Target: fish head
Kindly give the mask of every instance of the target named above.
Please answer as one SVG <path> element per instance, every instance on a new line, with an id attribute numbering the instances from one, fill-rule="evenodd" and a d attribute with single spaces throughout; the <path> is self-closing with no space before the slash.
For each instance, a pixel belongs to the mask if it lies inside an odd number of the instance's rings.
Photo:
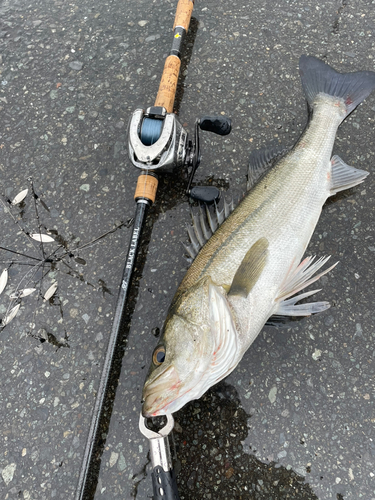
<path id="1" fill-rule="evenodd" d="M 151 366 L 143 390 L 143 405 L 142 412 L 144 417 L 164 415 L 168 412 L 172 413 L 178 410 L 188 402 L 199 397 L 218 381 L 225 377 L 233 368 L 233 359 L 237 349 L 237 337 L 234 324 L 231 317 L 231 312 L 225 297 L 225 293 L 212 283 L 209 278 L 204 278 L 180 296 L 172 305 L 167 317 L 162 336 L 153 353 Z"/>

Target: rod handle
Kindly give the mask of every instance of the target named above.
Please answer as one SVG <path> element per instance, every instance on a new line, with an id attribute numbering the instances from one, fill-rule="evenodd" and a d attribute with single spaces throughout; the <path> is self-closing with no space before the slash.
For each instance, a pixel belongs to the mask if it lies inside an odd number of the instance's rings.
<path id="1" fill-rule="evenodd" d="M 158 184 L 157 178 L 152 175 L 146 174 L 140 174 L 138 178 L 134 198 L 137 202 L 137 199 L 145 199 L 153 203 L 155 200 Z"/>
<path id="2" fill-rule="evenodd" d="M 172 113 L 175 97 L 181 62 L 178 56 L 171 55 L 167 57 L 165 64 L 163 72 L 159 87 L 158 93 L 155 102 L 154 106 L 160 106 L 164 107 L 167 111 L 167 113 Z"/>
<path id="3" fill-rule="evenodd" d="M 188 31 L 194 4 L 194 0 L 179 0 L 177 7 L 173 28 L 173 31 L 178 25 Z"/>

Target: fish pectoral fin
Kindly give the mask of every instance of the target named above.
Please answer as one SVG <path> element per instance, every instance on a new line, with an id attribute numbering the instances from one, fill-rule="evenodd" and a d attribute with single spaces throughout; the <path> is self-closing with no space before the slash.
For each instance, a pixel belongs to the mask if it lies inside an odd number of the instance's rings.
<path id="1" fill-rule="evenodd" d="M 336 155 L 331 158 L 331 183 L 330 192 L 331 196 L 342 190 L 348 189 L 362 183 L 369 173 L 363 170 L 357 169 L 346 164 L 339 156 Z"/>
<path id="2" fill-rule="evenodd" d="M 324 301 L 320 302 L 313 302 L 309 303 L 297 304 L 296 303 L 303 299 L 312 295 L 320 291 L 320 289 L 301 294 L 280 302 L 276 311 L 275 312 L 275 316 L 309 316 L 323 311 L 331 307 L 330 306 L 329 302 Z"/>
<path id="3" fill-rule="evenodd" d="M 323 257 L 314 262 L 314 257 L 308 257 L 303 260 L 296 269 L 289 272 L 280 290 L 280 294 L 275 301 L 279 303 L 274 313 L 275 315 L 288 316 L 305 316 L 324 311 L 331 306 L 327 302 L 320 302 L 301 304 L 296 305 L 297 302 L 318 292 L 319 290 L 310 291 L 296 296 L 295 295 L 300 291 L 316 281 L 335 267 L 338 262 L 318 274 L 314 274 L 328 261 L 329 257 Z"/>
<path id="4" fill-rule="evenodd" d="M 209 290 L 209 316 L 212 335 L 214 340 L 213 355 L 211 360 L 209 378 L 205 383 L 206 390 L 212 385 L 220 380 L 233 370 L 238 360 L 238 336 L 235 323 L 229 303 L 225 294 L 221 293 L 220 288 L 210 283 Z"/>
<path id="5" fill-rule="evenodd" d="M 263 237 L 253 244 L 243 259 L 235 275 L 229 291 L 227 295 L 237 295 L 246 298 L 258 280 L 263 270 L 267 260 L 269 241 Z"/>

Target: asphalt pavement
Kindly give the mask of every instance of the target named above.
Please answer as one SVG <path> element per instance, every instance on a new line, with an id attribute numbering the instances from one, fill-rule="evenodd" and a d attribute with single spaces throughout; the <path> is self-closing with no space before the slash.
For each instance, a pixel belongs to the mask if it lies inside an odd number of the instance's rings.
<path id="1" fill-rule="evenodd" d="M 126 126 L 132 110 L 153 104 L 164 62 L 170 47 L 176 1 L 97 0 L 0 0 L 0 274 L 7 268 L 8 279 L 0 296 L 0 436 L 0 499 L 63 500 L 73 499 L 117 298 L 134 214 L 133 194 L 138 174 L 127 158 Z M 221 499 L 375 500 L 374 324 L 375 92 L 340 127 L 334 149 L 348 164 L 371 172 L 365 182 L 327 202 L 306 254 L 329 255 L 340 264 L 324 278 L 318 300 L 329 300 L 332 306 L 327 312 L 279 327 L 265 327 L 232 375 L 175 414 L 172 451 L 181 500 Z M 218 186 L 229 199 L 239 199 L 246 190 L 247 161 L 251 150 L 276 141 L 291 146 L 306 125 L 306 106 L 298 75 L 298 61 L 301 53 L 320 57 L 339 71 L 375 70 L 375 1 L 243 0 L 196 0 L 183 60 L 175 110 L 191 134 L 196 117 L 204 113 L 226 114 L 233 119 L 233 132 L 225 138 L 202 133 L 202 162 L 194 181 Z M 171 300 L 188 266 L 181 241 L 186 241 L 186 225 L 190 220 L 190 205 L 184 193 L 187 177 L 183 171 L 161 177 L 157 201 L 149 213 L 131 296 L 128 327 L 117 353 L 118 385 L 110 392 L 98 448 L 100 470 L 92 475 L 95 500 L 152 498 L 148 444 L 138 429 L 142 384 Z M 29 296 L 11 299 L 13 292 L 35 287 Z M 29 235 L 50 235 L 55 241 L 41 243 Z M 10 203 L 25 188 L 28 195 L 19 203 Z M 58 289 L 46 300 L 46 293 L 54 283 Z M 10 312 L 20 302 L 20 308 L 10 322 Z"/>

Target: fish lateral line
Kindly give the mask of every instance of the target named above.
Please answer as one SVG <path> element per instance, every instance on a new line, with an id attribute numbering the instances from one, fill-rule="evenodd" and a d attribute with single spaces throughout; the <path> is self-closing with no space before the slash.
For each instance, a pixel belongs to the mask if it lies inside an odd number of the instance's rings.
<path id="1" fill-rule="evenodd" d="M 183 280 L 172 302 L 163 331 L 168 354 L 165 358 L 166 370 L 173 369 L 180 382 L 176 392 L 175 379 L 169 381 L 161 375 L 156 379 L 152 366 L 145 384 L 145 412 L 156 416 L 177 411 L 190 401 L 199 398 L 211 387 L 233 371 L 266 324 L 274 316 L 307 316 L 327 310 L 331 306 L 327 301 L 300 303 L 321 289 L 302 291 L 335 267 L 337 262 L 325 269 L 329 257 L 303 257 L 327 198 L 337 192 L 360 184 L 369 173 L 349 166 L 332 152 L 337 129 L 346 116 L 375 89 L 375 73 L 369 71 L 341 74 L 315 57 L 303 55 L 300 59 L 300 72 L 302 84 L 311 114 L 311 120 L 297 143 L 283 155 L 279 152 L 265 154 L 258 170 L 260 178 L 243 200 L 203 246 L 199 247 L 212 229 L 209 221 L 206 227 L 197 228 L 201 218 L 197 215 L 190 232 L 198 243 L 191 256 L 195 260 Z M 276 157 L 276 165 L 269 166 Z"/>

